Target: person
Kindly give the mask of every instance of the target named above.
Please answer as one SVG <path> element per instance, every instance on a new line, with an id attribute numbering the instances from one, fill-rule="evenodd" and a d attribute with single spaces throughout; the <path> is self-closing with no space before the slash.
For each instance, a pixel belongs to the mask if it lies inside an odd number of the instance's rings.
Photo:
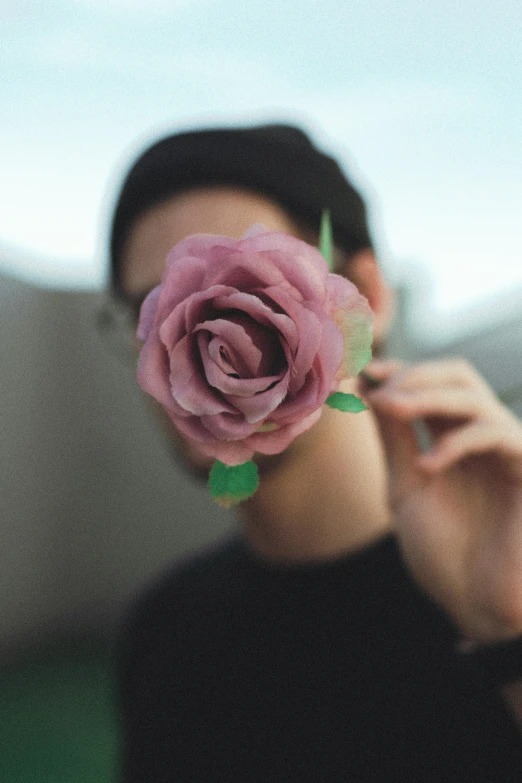
<path id="1" fill-rule="evenodd" d="M 121 775 L 125 783 L 248 781 L 336 783 L 342 781 L 522 781 L 522 425 L 467 362 L 451 359 L 410 365 L 380 356 L 367 367 L 376 384 L 349 380 L 343 390 L 359 392 L 370 410 L 352 416 L 326 407 L 318 423 L 278 456 L 258 459 L 262 478 L 258 492 L 239 507 L 237 532 L 204 551 L 175 564 L 134 601 L 121 639 L 119 681 L 122 739 Z M 124 180 L 113 215 L 111 238 L 111 279 L 113 292 L 137 311 L 146 293 L 159 283 L 169 248 L 188 234 L 207 232 L 239 237 L 255 222 L 315 243 L 322 209 L 330 208 L 336 248 L 336 270 L 354 281 L 374 309 L 376 355 L 384 343 L 393 311 L 392 298 L 376 259 L 363 200 L 340 167 L 296 127 L 277 124 L 191 131 L 162 138 L 139 156 Z M 169 436 L 194 472 L 205 476 L 210 463 L 164 419 Z M 432 440 L 427 452 L 419 448 L 413 423 L 424 419 Z"/>

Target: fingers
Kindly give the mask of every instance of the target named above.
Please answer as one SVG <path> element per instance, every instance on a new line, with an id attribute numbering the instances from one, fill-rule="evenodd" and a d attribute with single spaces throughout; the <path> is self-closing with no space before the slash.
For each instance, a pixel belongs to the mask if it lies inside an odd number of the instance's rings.
<path id="1" fill-rule="evenodd" d="M 450 467 L 463 459 L 471 456 L 493 452 L 503 457 L 506 464 L 510 467 L 513 477 L 517 479 L 522 479 L 522 426 L 515 420 L 514 424 L 519 426 L 500 426 L 496 423 L 486 422 L 474 423 L 454 430 L 441 437 L 429 451 L 419 457 L 418 465 L 429 473 L 438 473 Z"/>
<path id="2" fill-rule="evenodd" d="M 408 365 L 393 361 L 373 361 L 367 367 L 368 374 L 380 383 L 363 391 L 372 406 L 400 418 L 407 420 L 422 418 L 439 417 L 449 419 L 495 418 L 504 416 L 505 409 L 484 380 L 468 363 L 462 360 L 451 360 L 436 362 L 428 362 L 416 365 Z"/>
<path id="3" fill-rule="evenodd" d="M 392 388 L 381 388 L 370 394 L 369 398 L 374 406 L 386 411 L 402 419 L 411 420 L 421 417 L 429 417 L 438 416 L 456 418 L 464 418 L 475 417 L 487 412 L 487 406 L 480 396 L 470 394 L 469 390 L 464 390 L 448 388 L 430 388 L 426 390 Z"/>
<path id="4" fill-rule="evenodd" d="M 522 472 L 522 424 L 498 399 L 482 377 L 464 360 L 449 360 L 410 365 L 395 361 L 379 361 L 371 361 L 365 371 L 374 380 L 361 391 L 378 418 L 387 452 L 391 462 L 399 460 L 403 468 L 415 457 L 409 430 L 391 425 L 388 419 L 414 425 L 420 420 L 427 423 L 432 440 L 427 449 L 417 448 L 416 467 L 428 472 L 439 472 L 468 456 L 494 452 L 506 460 L 518 478 Z M 394 443 L 394 438 L 402 438 L 403 444 Z"/>
<path id="5" fill-rule="evenodd" d="M 471 364 L 464 359 L 458 358 L 452 358 L 438 361 L 428 361 L 417 364 L 408 364 L 395 360 L 372 360 L 365 369 L 368 374 L 382 381 L 392 380 L 396 383 L 400 383 L 403 388 L 414 388 L 419 385 L 429 385 L 434 386 L 449 385 L 461 387 L 480 386 L 484 390 L 489 390 L 489 386 Z"/>

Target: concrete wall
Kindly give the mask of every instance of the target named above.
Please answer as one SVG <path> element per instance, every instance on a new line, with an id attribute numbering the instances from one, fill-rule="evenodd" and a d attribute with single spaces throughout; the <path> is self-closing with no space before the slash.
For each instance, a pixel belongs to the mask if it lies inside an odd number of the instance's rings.
<path id="1" fill-rule="evenodd" d="M 212 502 L 203 488 L 187 480 L 172 459 L 135 383 L 134 363 L 113 354 L 95 330 L 96 315 L 102 296 L 94 293 L 66 293 L 36 289 L 8 279 L 0 279 L 0 494 L 2 507 L 0 523 L 0 645 L 4 653 L 45 632 L 81 631 L 110 621 L 118 615 L 122 602 L 147 578 L 177 556 L 213 539 L 234 524 L 234 517 Z"/>

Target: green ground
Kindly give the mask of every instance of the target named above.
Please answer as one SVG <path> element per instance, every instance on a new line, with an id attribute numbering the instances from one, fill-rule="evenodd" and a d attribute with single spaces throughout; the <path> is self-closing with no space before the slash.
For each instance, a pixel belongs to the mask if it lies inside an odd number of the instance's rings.
<path id="1" fill-rule="evenodd" d="M 112 644 L 106 640 L 60 640 L 26 653 L 8 666 L 0 670 L 0 783 L 114 783 L 117 736 L 114 703 L 114 685 Z"/>

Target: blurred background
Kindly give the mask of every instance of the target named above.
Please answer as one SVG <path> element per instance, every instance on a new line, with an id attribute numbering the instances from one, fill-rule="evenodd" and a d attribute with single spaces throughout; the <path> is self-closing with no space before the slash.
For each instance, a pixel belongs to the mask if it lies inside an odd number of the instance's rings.
<path id="1" fill-rule="evenodd" d="M 135 386 L 133 362 L 96 327 L 104 299 L 107 221 L 123 171 L 138 149 L 165 131 L 200 126 L 276 120 L 296 122 L 341 161 L 368 200 L 381 263 L 398 294 L 398 318 L 388 346 L 389 353 L 411 359 L 455 353 L 469 357 L 507 403 L 522 415 L 522 109 L 521 6 L 518 0 L 465 0 L 428 5 L 408 0 L 351 2 L 346 0 L 265 0 L 261 3 L 236 0 L 0 0 L 0 102 L 0 496 L 3 504 L 0 525 L 0 781 L 112 781 L 117 733 L 113 700 L 113 640 L 129 596 L 173 559 L 216 538 L 235 524 L 235 518 L 210 502 L 205 491 L 184 481 Z"/>

